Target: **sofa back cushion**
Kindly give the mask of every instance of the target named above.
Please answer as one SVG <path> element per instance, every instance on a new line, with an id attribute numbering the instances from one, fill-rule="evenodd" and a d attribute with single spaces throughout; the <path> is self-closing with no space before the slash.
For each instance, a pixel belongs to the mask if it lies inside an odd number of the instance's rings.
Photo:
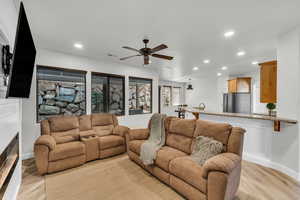
<path id="1" fill-rule="evenodd" d="M 227 146 L 232 127 L 230 124 L 224 123 L 218 123 L 209 121 L 201 120 L 197 120 L 196 122 L 195 137 L 199 136 L 203 136 L 212 138 L 220 142 L 224 145 L 224 151 L 227 151 Z"/>
<path id="2" fill-rule="evenodd" d="M 93 114 L 91 115 L 92 123 L 92 127 L 99 126 L 101 126 L 114 125 L 115 127 L 116 123 L 114 117 L 114 115 L 112 114 L 101 113 L 99 114 Z"/>
<path id="3" fill-rule="evenodd" d="M 105 126 L 94 126 L 93 129 L 95 131 L 96 135 L 101 137 L 102 136 L 110 135 L 114 132 L 113 131 L 114 126 L 112 125 L 109 125 Z"/>
<path id="4" fill-rule="evenodd" d="M 83 116 L 79 116 L 79 127 L 80 131 L 87 131 L 92 129 L 92 126 L 91 115 L 81 115 Z"/>
<path id="5" fill-rule="evenodd" d="M 52 117 L 48 119 L 50 129 L 51 133 L 50 133 L 54 138 L 58 144 L 70 142 L 79 140 L 79 122 L 78 117 L 74 116 L 60 116 L 58 117 Z"/>
<path id="6" fill-rule="evenodd" d="M 57 132 L 66 131 L 79 128 L 79 122 L 78 117 L 74 116 L 61 116 L 57 117 L 52 117 L 48 119 L 50 127 L 50 131 L 53 132 Z"/>
<path id="7" fill-rule="evenodd" d="M 169 146 L 189 154 L 191 153 L 191 147 L 194 134 L 195 126 L 195 120 L 186 119 L 172 118 L 169 123 L 169 127 L 167 127 L 167 135 L 166 144 Z"/>

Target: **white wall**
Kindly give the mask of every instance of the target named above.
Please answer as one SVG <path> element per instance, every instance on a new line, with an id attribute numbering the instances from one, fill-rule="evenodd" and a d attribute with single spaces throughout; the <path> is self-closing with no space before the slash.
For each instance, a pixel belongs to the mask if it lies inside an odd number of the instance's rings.
<path id="1" fill-rule="evenodd" d="M 194 90 L 186 90 L 186 104 L 190 107 L 200 106 L 199 105 L 200 103 L 204 103 L 206 107 L 205 110 L 208 111 L 218 111 L 219 109 L 218 93 L 218 89 L 217 85 L 218 85 L 217 81 L 217 77 L 211 77 L 207 77 L 197 78 L 193 78 L 191 82 L 193 86 Z"/>
<path id="2" fill-rule="evenodd" d="M 21 129 L 21 101 L 17 99 L 0 99 L 0 130 L 1 134 L 0 147 L 0 153 L 4 152 L 3 151 L 16 134 L 18 131 L 20 134 L 20 140 L 22 136 Z M 14 42 L 17 23 L 17 10 L 12 0 L 0 0 L 0 27 L 1 31 L 5 34 L 10 44 L 13 48 Z M 4 195 L 4 200 L 11 200 L 16 198 L 21 182 L 21 158 L 18 163 L 14 173 Z"/>
<path id="3" fill-rule="evenodd" d="M 296 119 L 300 122 L 300 61 L 300 33 L 299 29 L 296 29 L 282 35 L 278 38 L 277 51 L 277 58 L 278 62 L 277 71 L 278 69 L 277 78 L 277 107 L 278 107 L 277 111 L 279 116 Z M 273 138 L 274 148 L 276 145 L 275 153 L 273 156 L 274 160 L 279 163 L 283 163 L 284 165 L 293 169 L 298 169 L 298 174 L 300 171 L 300 150 L 299 146 L 300 142 L 299 131 L 299 122 L 296 126 L 290 127 L 284 130 L 277 138 Z"/>
<path id="4" fill-rule="evenodd" d="M 131 76 L 153 79 L 153 112 L 158 112 L 158 74 L 152 70 L 141 67 L 132 67 L 120 64 L 103 62 L 82 57 L 65 54 L 43 49 L 39 49 L 36 61 L 36 65 L 43 65 L 66 68 L 84 70 L 88 71 L 87 76 L 87 85 L 86 89 L 87 93 L 87 114 L 91 113 L 91 71 L 123 75 L 125 76 L 125 108 L 126 114 L 122 117 L 118 117 L 119 123 L 133 128 L 138 127 L 146 127 L 149 119 L 152 114 L 132 115 L 133 116 L 128 115 L 128 77 Z M 22 101 L 23 107 L 23 114 L 22 129 L 24 134 L 23 141 L 23 152 L 24 158 L 32 157 L 33 153 L 33 146 L 34 142 L 40 134 L 40 127 L 38 123 L 36 123 L 36 76 L 34 72 L 31 90 L 30 98 Z"/>

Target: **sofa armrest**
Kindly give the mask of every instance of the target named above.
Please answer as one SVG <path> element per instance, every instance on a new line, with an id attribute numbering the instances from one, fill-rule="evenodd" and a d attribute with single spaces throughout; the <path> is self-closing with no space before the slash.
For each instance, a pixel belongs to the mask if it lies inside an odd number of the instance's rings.
<path id="1" fill-rule="evenodd" d="M 130 142 L 132 140 L 144 140 L 148 139 L 150 133 L 149 129 L 145 128 L 146 129 L 130 129 L 129 134 L 128 134 Z"/>
<path id="2" fill-rule="evenodd" d="M 125 126 L 124 126 L 119 125 L 115 126 L 113 130 L 113 134 L 118 135 L 124 137 L 125 137 L 126 133 L 127 135 L 129 131 L 129 128 Z"/>
<path id="3" fill-rule="evenodd" d="M 202 175 L 203 178 L 206 179 L 208 178 L 208 174 L 213 171 L 222 172 L 228 174 L 230 174 L 234 169 L 240 165 L 241 161 L 241 157 L 236 154 L 232 153 L 223 153 L 218 155 L 217 155 L 207 160 L 203 166 Z"/>
<path id="4" fill-rule="evenodd" d="M 35 145 L 44 145 L 48 147 L 50 151 L 51 150 L 54 150 L 56 146 L 56 142 L 54 138 L 52 136 L 48 135 L 44 135 L 40 136 L 35 142 Z"/>

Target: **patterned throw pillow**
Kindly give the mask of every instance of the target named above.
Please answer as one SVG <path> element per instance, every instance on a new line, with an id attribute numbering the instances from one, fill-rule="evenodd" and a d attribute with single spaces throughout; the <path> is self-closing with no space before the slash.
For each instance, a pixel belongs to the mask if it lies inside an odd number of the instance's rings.
<path id="1" fill-rule="evenodd" d="M 202 136 L 198 136 L 196 139 L 196 140 L 191 157 L 194 161 L 201 165 L 201 166 L 204 165 L 205 161 L 214 156 L 220 154 L 223 150 L 223 144 L 220 142 L 208 137 Z"/>

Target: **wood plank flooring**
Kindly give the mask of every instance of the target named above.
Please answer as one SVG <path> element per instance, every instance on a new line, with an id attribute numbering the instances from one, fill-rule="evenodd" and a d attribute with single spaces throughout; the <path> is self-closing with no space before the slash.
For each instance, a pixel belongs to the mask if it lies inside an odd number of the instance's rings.
<path id="1" fill-rule="evenodd" d="M 300 185 L 297 181 L 278 171 L 245 161 L 243 161 L 242 168 L 242 173 L 240 186 L 235 199 L 236 200 L 300 200 Z M 154 190 L 158 190 L 160 191 L 159 195 L 147 197 L 154 200 L 158 199 L 163 200 L 172 199 L 183 199 L 182 197 L 167 186 L 157 180 L 135 164 L 128 160 L 127 154 L 112 158 L 90 162 L 82 166 L 82 167 L 70 169 L 71 171 L 81 170 L 81 168 L 93 170 L 94 169 L 100 170 L 105 169 L 118 170 L 118 167 L 112 167 L 119 165 L 120 162 L 124 163 L 129 168 L 128 172 L 132 171 L 133 167 L 139 179 L 146 180 L 148 184 L 152 186 Z M 45 185 L 45 177 L 42 177 L 37 174 L 33 158 L 23 161 L 23 178 L 22 183 L 18 197 L 18 200 L 52 200 L 53 198 L 47 196 Z M 114 199 L 119 199 L 123 196 L 133 200 L 135 199 L 139 199 L 136 193 L 131 196 L 127 191 L 132 191 L 129 185 L 124 185 L 123 192 L 124 190 L 124 195 L 120 194 Z M 68 199 L 68 194 L 60 194 L 64 199 Z M 116 171 L 120 176 L 123 173 Z"/>

